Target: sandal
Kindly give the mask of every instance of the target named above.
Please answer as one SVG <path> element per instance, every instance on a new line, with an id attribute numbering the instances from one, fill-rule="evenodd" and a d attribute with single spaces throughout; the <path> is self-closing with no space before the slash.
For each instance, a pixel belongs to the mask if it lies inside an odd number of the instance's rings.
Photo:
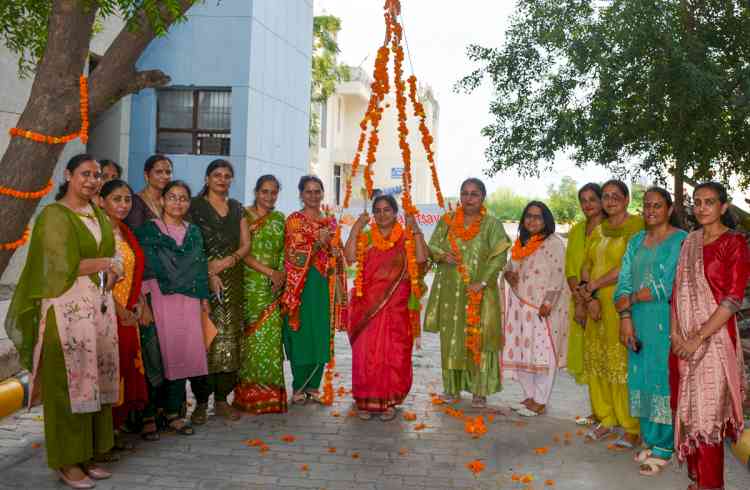
<path id="1" fill-rule="evenodd" d="M 524 409 L 528 409 L 528 403 L 533 400 L 531 398 L 527 398 L 519 403 L 511 404 L 510 408 L 515 411 L 519 411 Z"/>
<path id="2" fill-rule="evenodd" d="M 143 420 L 143 427 L 141 431 L 140 436 L 143 440 L 153 442 L 160 440 L 160 436 L 157 428 L 156 421 L 155 417 L 150 417 Z"/>
<path id="3" fill-rule="evenodd" d="M 654 457 L 650 457 L 643 461 L 640 466 L 639 473 L 644 476 L 655 476 L 659 474 L 670 461 L 659 458 Z"/>
<path id="4" fill-rule="evenodd" d="M 477 408 L 482 409 L 487 407 L 487 398 L 486 396 L 482 396 L 474 395 L 471 404 L 472 408 Z"/>
<path id="5" fill-rule="evenodd" d="M 194 430 L 192 426 L 187 422 L 177 414 L 178 415 L 171 416 L 167 418 L 167 430 L 175 433 L 181 435 L 190 436 L 195 434 Z"/>
<path id="6" fill-rule="evenodd" d="M 306 404 L 308 400 L 308 395 L 304 392 L 295 392 L 292 397 L 292 404 L 297 405 L 304 405 Z"/>
<path id="7" fill-rule="evenodd" d="M 203 425 L 207 423 L 208 417 L 208 403 L 198 403 L 195 408 L 191 415 L 191 420 L 192 424 L 197 425 Z"/>
<path id="8" fill-rule="evenodd" d="M 652 451 L 649 447 L 640 451 L 638 451 L 634 457 L 634 461 L 637 463 L 643 463 L 652 456 Z"/>
<path id="9" fill-rule="evenodd" d="M 451 394 L 447 393 L 442 393 L 437 397 L 441 400 L 446 403 L 451 404 L 456 403 L 460 401 L 460 394 L 456 395 Z"/>
<path id="10" fill-rule="evenodd" d="M 640 436 L 635 435 L 635 440 L 632 440 L 627 437 L 630 436 L 626 433 L 619 438 L 611 445 L 610 449 L 616 451 L 620 451 L 625 452 L 634 450 L 641 443 Z"/>
<path id="11" fill-rule="evenodd" d="M 586 433 L 585 438 L 585 442 L 594 442 L 602 440 L 608 436 L 613 433 L 612 429 L 604 426 L 600 423 L 592 428 Z"/>
<path id="12" fill-rule="evenodd" d="M 596 424 L 597 424 L 597 420 L 595 416 L 594 415 L 590 415 L 587 417 L 583 417 L 577 416 L 575 419 L 575 424 L 579 426 L 592 426 Z"/>
<path id="13" fill-rule="evenodd" d="M 381 421 L 386 422 L 393 420 L 396 416 L 396 409 L 392 407 L 389 407 L 388 409 L 380 414 L 379 417 Z"/>
<path id="14" fill-rule="evenodd" d="M 322 405 L 323 403 L 319 393 L 317 390 L 313 390 L 315 391 L 309 391 L 305 392 L 306 395 L 308 399 L 309 400 Z"/>
<path id="15" fill-rule="evenodd" d="M 224 418 L 229 421 L 236 421 L 240 419 L 241 415 L 236 411 L 225 401 L 220 401 L 215 403 L 215 407 L 214 409 L 216 415 Z"/>
<path id="16" fill-rule="evenodd" d="M 368 411 L 362 410 L 358 410 L 357 413 L 359 419 L 365 421 L 369 420 L 372 418 L 372 414 Z"/>
<path id="17" fill-rule="evenodd" d="M 524 407 L 524 408 L 515 412 L 520 416 L 530 418 L 539 416 L 540 414 L 539 412 L 532 410 L 528 408 Z"/>

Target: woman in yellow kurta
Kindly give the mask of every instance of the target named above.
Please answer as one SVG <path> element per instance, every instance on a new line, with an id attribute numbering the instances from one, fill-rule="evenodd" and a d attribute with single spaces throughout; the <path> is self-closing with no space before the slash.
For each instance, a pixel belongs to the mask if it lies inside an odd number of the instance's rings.
<path id="1" fill-rule="evenodd" d="M 569 231 L 566 251 L 565 268 L 565 275 L 571 294 L 568 310 L 569 327 L 567 353 L 567 368 L 578 384 L 587 384 L 583 366 L 584 346 L 584 328 L 587 316 L 584 298 L 578 292 L 578 288 L 581 278 L 581 274 L 586 252 L 586 246 L 594 229 L 600 224 L 605 215 L 603 211 L 601 199 L 602 193 L 601 187 L 595 183 L 588 183 L 579 189 L 578 194 L 579 203 L 585 219 L 575 224 Z M 591 416 L 576 418 L 576 423 L 580 425 L 590 425 L 595 422 L 595 417 Z"/>
<path id="2" fill-rule="evenodd" d="M 599 440 L 607 436 L 618 426 L 624 429 L 625 435 L 614 444 L 615 448 L 631 449 L 639 442 L 639 422 L 629 414 L 629 397 L 627 383 L 627 349 L 620 343 L 619 330 L 619 317 L 614 305 L 613 298 L 622 259 L 629 239 L 644 227 L 642 216 L 628 215 L 629 193 L 627 186 L 619 180 L 611 180 L 602 185 L 602 200 L 604 209 L 608 216 L 592 233 L 587 245 L 579 291 L 587 301 L 588 316 L 584 336 L 584 373 L 589 384 L 589 391 L 595 417 L 600 422 L 587 433 L 587 440 Z"/>

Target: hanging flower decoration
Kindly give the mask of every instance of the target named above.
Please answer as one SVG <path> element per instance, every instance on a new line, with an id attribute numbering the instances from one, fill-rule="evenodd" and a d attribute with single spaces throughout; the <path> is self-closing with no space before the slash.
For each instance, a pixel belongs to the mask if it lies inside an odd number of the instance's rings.
<path id="1" fill-rule="evenodd" d="M 50 179 L 45 187 L 37 191 L 30 191 L 26 192 L 2 186 L 0 186 L 0 195 L 3 195 L 15 198 L 21 200 L 35 200 L 40 199 L 48 194 L 54 188 L 54 182 Z"/>
<path id="2" fill-rule="evenodd" d="M 383 236 L 378 226 L 371 227 L 371 233 L 373 245 L 376 248 L 381 251 L 386 251 L 391 249 L 401 238 L 403 236 L 404 230 L 401 224 L 396 220 L 391 231 L 387 239 Z"/>
<path id="3" fill-rule="evenodd" d="M 29 227 L 27 226 L 24 231 L 21 238 L 12 242 L 8 242 L 0 244 L 0 250 L 10 251 L 15 250 L 27 243 L 30 237 L 31 232 Z"/>
<path id="4" fill-rule="evenodd" d="M 79 131 L 63 136 L 50 136 L 14 127 L 9 130 L 10 137 L 22 137 L 40 143 L 52 145 L 67 143 L 79 137 L 84 144 L 88 143 L 89 129 L 89 94 L 87 77 L 82 75 L 79 79 L 79 92 L 80 100 L 79 105 L 81 121 L 81 127 Z"/>
<path id="5" fill-rule="evenodd" d="M 437 172 L 435 160 L 435 155 L 432 146 L 434 140 L 426 123 L 426 113 L 423 104 L 418 100 L 417 91 L 417 77 L 413 75 L 408 78 L 409 88 L 409 96 L 414 109 L 414 115 L 419 118 L 419 130 L 422 136 L 421 140 L 426 153 L 428 162 L 431 172 L 432 181 L 436 194 L 438 204 L 441 208 L 445 208 L 444 198 L 442 194 Z"/>
<path id="6" fill-rule="evenodd" d="M 369 243 L 368 234 L 363 231 L 358 235 L 357 240 L 356 255 L 357 269 L 354 282 L 355 282 L 355 293 L 357 297 L 363 297 L 363 272 L 365 256 Z"/>

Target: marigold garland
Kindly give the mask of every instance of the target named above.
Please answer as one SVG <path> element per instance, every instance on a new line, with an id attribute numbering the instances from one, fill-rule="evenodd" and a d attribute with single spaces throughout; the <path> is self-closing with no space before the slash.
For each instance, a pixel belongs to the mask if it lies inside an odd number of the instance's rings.
<path id="1" fill-rule="evenodd" d="M 0 250 L 10 251 L 11 250 L 15 250 L 27 243 L 30 237 L 31 232 L 29 227 L 27 226 L 24 231 L 21 238 L 12 242 L 0 243 Z"/>
<path id="2" fill-rule="evenodd" d="M 463 260 L 463 256 L 457 242 L 455 233 L 459 212 L 464 216 L 460 206 L 454 214 L 452 219 L 448 213 L 443 218 L 448 225 L 448 232 L 447 236 L 452 252 L 456 259 L 457 263 L 457 269 L 466 287 L 467 296 L 465 338 L 465 346 L 475 364 L 478 365 L 481 360 L 481 331 L 479 327 L 481 320 L 481 304 L 483 296 L 482 290 L 475 292 L 468 288 L 471 283 L 471 279 L 465 264 Z M 480 223 L 484 214 L 480 214 L 480 218 L 475 220 L 474 224 Z M 461 230 L 466 231 L 461 223 Z"/>
<path id="3" fill-rule="evenodd" d="M 480 210 L 479 218 L 474 221 L 467 229 L 465 226 L 465 216 L 463 206 L 458 206 L 451 221 L 446 213 L 445 218 L 450 226 L 451 231 L 455 237 L 461 238 L 465 242 L 473 240 L 478 234 L 481 228 L 481 224 L 486 213 L 486 209 L 483 205 Z"/>
<path id="4" fill-rule="evenodd" d="M 383 236 L 378 225 L 371 227 L 371 234 L 373 245 L 376 248 L 381 251 L 386 251 L 391 249 L 401 238 L 404 232 L 404 227 L 396 220 L 388 237 L 388 238 Z"/>
<path id="5" fill-rule="evenodd" d="M 421 277 L 419 265 L 416 260 L 416 244 L 414 235 L 414 231 L 410 226 L 406 228 L 406 235 L 405 244 L 407 260 L 407 267 L 410 278 L 410 285 L 411 293 L 409 301 L 409 312 L 410 324 L 412 328 L 412 335 L 414 339 L 420 337 L 421 333 L 421 320 L 420 316 L 421 310 L 421 306 L 420 299 L 424 291 L 421 281 Z"/>
<path id="6" fill-rule="evenodd" d="M 519 237 L 516 239 L 511 251 L 511 255 L 513 260 L 519 261 L 531 255 L 543 244 L 545 237 L 537 234 L 530 238 L 524 246 L 521 242 Z"/>
<path id="7" fill-rule="evenodd" d="M 37 142 L 51 145 L 56 144 L 65 144 L 79 137 L 84 144 L 88 143 L 90 121 L 89 123 L 89 94 L 87 77 L 82 75 L 79 79 L 80 111 L 81 123 L 80 131 L 63 136 L 49 136 L 31 131 L 13 127 L 9 131 L 10 137 L 22 137 Z"/>
<path id="8" fill-rule="evenodd" d="M 328 267 L 329 271 L 328 285 L 329 289 L 329 304 L 331 309 L 330 322 L 330 341 L 329 345 L 330 359 L 325 369 L 323 380 L 323 393 L 321 397 L 321 403 L 326 406 L 332 406 L 335 396 L 333 387 L 334 371 L 336 365 L 334 344 L 336 331 L 336 326 L 339 322 L 342 315 L 341 306 L 337 304 L 335 300 L 336 282 L 337 278 L 336 269 L 337 264 L 336 257 L 342 251 L 341 236 L 341 227 L 337 226 L 334 236 L 331 242 L 331 253 L 329 257 Z"/>
<path id="9" fill-rule="evenodd" d="M 425 150 L 431 173 L 432 182 L 434 187 L 438 204 L 441 208 L 445 208 L 445 204 L 438 177 L 434 151 L 432 150 L 432 146 L 434 139 L 426 123 L 426 113 L 424 109 L 424 105 L 418 101 L 417 92 L 417 77 L 412 75 L 407 79 L 410 87 L 409 93 L 410 99 L 414 108 L 414 115 L 419 118 L 419 130 L 422 135 L 421 141 Z"/>
<path id="10" fill-rule="evenodd" d="M 26 192 L 2 186 L 0 186 L 0 195 L 4 195 L 22 200 L 35 200 L 40 199 L 48 194 L 54 188 L 54 183 L 51 178 L 45 187 L 37 191 L 32 191 Z"/>
<path id="11" fill-rule="evenodd" d="M 354 281 L 355 285 L 355 293 L 357 297 L 363 297 L 363 274 L 364 262 L 367 248 L 369 244 L 368 235 L 364 232 L 360 232 L 357 238 L 356 257 L 357 268 Z"/>

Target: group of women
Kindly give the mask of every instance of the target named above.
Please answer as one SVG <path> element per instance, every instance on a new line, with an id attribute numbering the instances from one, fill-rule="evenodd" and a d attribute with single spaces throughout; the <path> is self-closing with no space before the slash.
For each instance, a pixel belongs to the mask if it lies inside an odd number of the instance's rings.
<path id="1" fill-rule="evenodd" d="M 128 447 L 118 431 L 137 425 L 144 440 L 159 440 L 161 430 L 189 436 L 207 420 L 211 394 L 216 415 L 234 421 L 242 413 L 285 413 L 289 399 L 283 373 L 284 356 L 292 363 L 292 404 L 322 403 L 330 394 L 320 392 L 336 329 L 346 330 L 352 347 L 352 392 L 360 419 L 392 420 L 412 387 L 412 348 L 418 344 L 420 297 L 427 268 L 435 270 L 423 321 L 424 331 L 440 333 L 444 399 L 454 401 L 469 391 L 474 408 L 485 408 L 488 396 L 501 390 L 502 377 L 519 381 L 525 398 L 513 408 L 527 418 L 545 413 L 559 368 L 567 367 L 579 382 L 588 384 L 593 414 L 578 422 L 593 425 L 586 438 L 594 441 L 622 431 L 613 447 L 626 450 L 644 447 L 634 455 L 643 475 L 656 475 L 676 451 L 688 464 L 694 489 L 723 488 L 723 439 L 742 431 L 743 378 L 735 319 L 750 272 L 750 261 L 744 237 L 733 230 L 725 189 L 714 182 L 696 187 L 693 210 L 700 228 L 688 235 L 677 227 L 670 194 L 657 187 L 645 192 L 643 217 L 628 214 L 629 190 L 621 181 L 585 185 L 578 194 L 586 219 L 571 229 L 567 244 L 556 234 L 554 217 L 544 202 L 531 201 L 521 213 L 517 240 L 511 242 L 501 222 L 486 213 L 486 188 L 479 179 L 468 179 L 460 186 L 460 205 L 441 219 L 428 244 L 413 217 L 398 221 L 398 204 L 392 196 L 378 195 L 353 226 L 345 245 L 340 242 L 336 219 L 322 208 L 324 185 L 316 176 L 304 176 L 297 185 L 303 208 L 286 217 L 274 208 L 282 185 L 270 174 L 257 179 L 254 202 L 248 208 L 228 197 L 235 170 L 227 160 L 215 160 L 206 169 L 204 188 L 194 197 L 187 183 L 172 179 L 173 163 L 164 155 L 153 155 L 144 164 L 145 189 L 135 194 L 112 161 L 102 165 L 85 153 L 70 159 L 56 202 L 44 208 L 35 222 L 28 258 L 6 320 L 6 328 L 32 374 L 32 401 L 43 399 L 48 464 L 72 488 L 90 488 L 111 474 L 97 463 L 113 459 L 112 447 Z M 197 401 L 189 420 L 186 416 L 186 387 L 188 380 Z M 347 292 L 346 265 L 358 267 L 353 289 Z"/>

